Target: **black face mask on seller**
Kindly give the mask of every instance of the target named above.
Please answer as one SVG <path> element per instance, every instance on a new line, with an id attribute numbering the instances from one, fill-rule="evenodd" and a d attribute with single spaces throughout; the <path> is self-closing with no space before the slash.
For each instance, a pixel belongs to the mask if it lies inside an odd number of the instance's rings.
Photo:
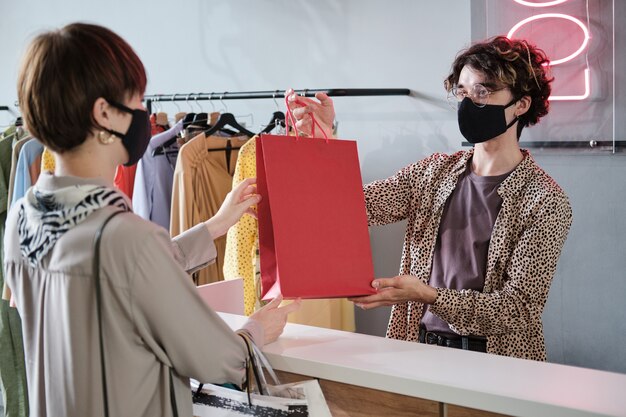
<path id="1" fill-rule="evenodd" d="M 151 136 L 151 128 L 149 115 L 147 111 L 139 109 L 131 109 L 120 103 L 107 99 L 108 103 L 122 111 L 132 115 L 132 120 L 130 126 L 125 134 L 109 129 L 103 128 L 105 131 L 121 138 L 123 144 L 129 155 L 129 160 L 123 166 L 132 166 L 140 160 L 147 149 Z"/>
<path id="2" fill-rule="evenodd" d="M 486 105 L 482 107 L 475 105 L 469 97 L 465 97 L 460 103 L 457 111 L 459 128 L 462 134 L 470 143 L 474 144 L 484 142 L 500 135 L 505 132 L 519 120 L 516 116 L 511 123 L 506 124 L 505 110 L 519 100 L 515 99 L 505 105 Z"/>

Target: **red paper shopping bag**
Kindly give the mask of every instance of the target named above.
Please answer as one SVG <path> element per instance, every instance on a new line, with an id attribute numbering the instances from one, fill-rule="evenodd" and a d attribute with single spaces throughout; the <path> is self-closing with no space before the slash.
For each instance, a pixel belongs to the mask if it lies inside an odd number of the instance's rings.
<path id="1" fill-rule="evenodd" d="M 262 135 L 256 139 L 257 177 L 257 191 L 263 197 L 258 206 L 259 239 L 262 289 L 262 298 L 269 299 L 281 294 L 286 298 L 326 298 L 355 296 L 375 293 L 370 283 L 374 277 L 364 198 L 356 142 L 344 140 L 333 140 L 287 136 Z"/>

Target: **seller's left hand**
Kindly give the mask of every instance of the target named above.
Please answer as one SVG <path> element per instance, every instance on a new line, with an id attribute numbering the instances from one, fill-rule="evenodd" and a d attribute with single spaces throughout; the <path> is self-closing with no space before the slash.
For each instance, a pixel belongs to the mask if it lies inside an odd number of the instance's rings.
<path id="1" fill-rule="evenodd" d="M 348 298 L 362 309 L 370 309 L 382 306 L 387 306 L 409 301 L 414 301 L 427 304 L 431 304 L 435 302 L 437 297 L 437 293 L 436 289 L 424 283 L 416 277 L 407 275 L 404 275 L 391 278 L 379 278 L 372 281 L 372 286 L 378 290 L 376 294 L 360 297 Z"/>

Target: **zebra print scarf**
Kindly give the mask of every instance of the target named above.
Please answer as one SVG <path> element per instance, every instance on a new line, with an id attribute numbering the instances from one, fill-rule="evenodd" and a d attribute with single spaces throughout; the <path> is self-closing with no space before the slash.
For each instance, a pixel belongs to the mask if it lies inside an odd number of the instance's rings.
<path id="1" fill-rule="evenodd" d="M 86 219 L 91 213 L 105 206 L 114 206 L 126 211 L 131 211 L 126 199 L 119 191 L 104 186 L 92 185 L 79 185 L 62 188 L 51 192 L 37 189 L 36 186 L 30 188 L 20 206 L 18 216 L 18 233 L 20 240 L 20 250 L 31 266 L 37 267 L 40 262 L 53 247 L 57 240 L 65 233 Z"/>

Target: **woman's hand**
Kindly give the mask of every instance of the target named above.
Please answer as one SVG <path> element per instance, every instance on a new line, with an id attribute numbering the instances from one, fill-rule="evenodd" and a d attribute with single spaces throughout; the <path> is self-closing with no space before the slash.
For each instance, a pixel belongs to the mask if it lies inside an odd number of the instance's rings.
<path id="1" fill-rule="evenodd" d="M 316 120 L 329 138 L 333 137 L 333 130 L 332 126 L 335 119 L 335 113 L 332 99 L 324 93 L 318 92 L 315 96 L 317 101 L 310 98 L 298 96 L 291 88 L 285 92 L 290 107 L 296 120 L 296 129 L 302 134 L 311 136 L 312 132 L 312 121 L 311 114 L 314 114 Z M 316 137 L 322 137 L 322 133 L 316 133 Z"/>
<path id="2" fill-rule="evenodd" d="M 372 281 L 372 286 L 378 290 L 376 294 L 360 297 L 348 298 L 362 309 L 370 309 L 382 306 L 387 306 L 409 301 L 414 301 L 428 304 L 432 304 L 436 301 L 437 295 L 436 289 L 425 284 L 414 276 L 404 275 L 391 278 L 380 278 Z"/>
<path id="3" fill-rule="evenodd" d="M 248 178 L 241 182 L 229 192 L 217 213 L 210 219 L 204 223 L 211 234 L 212 238 L 215 239 L 225 234 L 231 226 L 238 222 L 245 213 L 256 217 L 256 213 L 253 206 L 259 203 L 261 199 L 260 195 L 256 194 L 256 178 Z"/>
<path id="4" fill-rule="evenodd" d="M 274 342 L 282 333 L 287 322 L 288 314 L 297 310 L 300 308 L 301 300 L 297 299 L 293 302 L 280 308 L 280 304 L 282 301 L 282 296 L 278 296 L 269 303 L 251 315 L 250 318 L 260 323 L 264 330 L 264 342 L 267 344 Z"/>

